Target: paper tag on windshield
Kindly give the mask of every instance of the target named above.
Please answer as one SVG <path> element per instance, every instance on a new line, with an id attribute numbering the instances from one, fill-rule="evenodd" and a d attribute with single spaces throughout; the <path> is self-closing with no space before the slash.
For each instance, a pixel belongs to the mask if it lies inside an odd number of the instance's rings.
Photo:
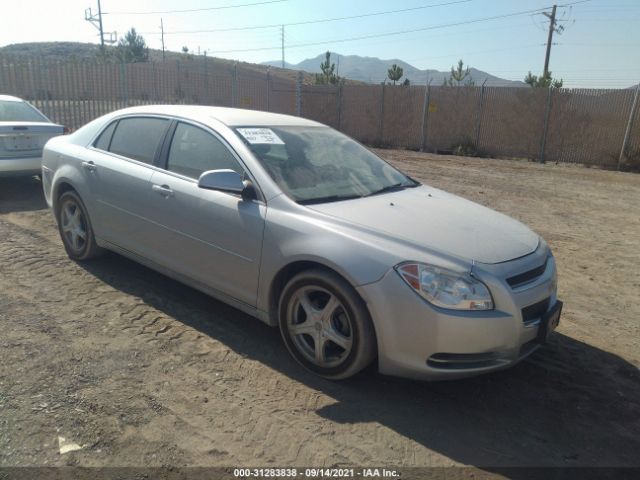
<path id="1" fill-rule="evenodd" d="M 238 132 L 251 144 L 263 144 L 280 145 L 284 145 L 284 142 L 279 138 L 275 132 L 268 128 L 237 128 Z"/>

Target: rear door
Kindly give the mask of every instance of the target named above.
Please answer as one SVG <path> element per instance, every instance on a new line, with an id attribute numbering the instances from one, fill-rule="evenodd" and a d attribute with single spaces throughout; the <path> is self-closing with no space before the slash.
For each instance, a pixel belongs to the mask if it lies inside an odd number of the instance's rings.
<path id="1" fill-rule="evenodd" d="M 94 150 L 82 163 L 82 169 L 94 199 L 94 227 L 97 236 L 128 250 L 144 256 L 149 256 L 148 246 L 152 243 L 153 228 L 149 220 L 156 205 L 151 193 L 150 181 L 154 168 L 154 163 L 171 122 L 168 118 L 148 116 L 134 116 L 116 120 L 105 128 L 94 144 Z"/>
<path id="2" fill-rule="evenodd" d="M 154 196 L 154 207 L 150 212 L 152 223 L 163 226 L 154 239 L 154 246 L 161 261 L 175 271 L 250 305 L 255 305 L 266 207 L 261 201 L 253 200 L 245 201 L 239 195 L 198 188 L 197 178 L 205 171 L 219 169 L 232 169 L 242 175 L 246 172 L 238 158 L 222 138 L 210 130 L 185 122 L 178 122 L 166 153 L 165 170 L 154 170 L 151 179 L 151 190 Z"/>

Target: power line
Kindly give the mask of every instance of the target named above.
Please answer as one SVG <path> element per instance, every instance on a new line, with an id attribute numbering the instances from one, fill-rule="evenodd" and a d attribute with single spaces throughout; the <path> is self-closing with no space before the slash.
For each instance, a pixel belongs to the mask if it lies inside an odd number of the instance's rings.
<path id="1" fill-rule="evenodd" d="M 341 17 L 335 17 L 288 23 L 284 27 L 305 25 L 338 21 L 356 19 L 390 14 L 401 13 L 443 6 L 447 6 L 465 3 L 468 3 L 475 0 L 458 0 L 442 3 L 425 5 L 416 7 L 392 10 Z M 185 30 L 165 32 L 165 34 L 181 34 L 204 33 L 210 33 L 234 31 L 240 31 L 257 29 L 276 28 L 281 28 L 283 24 L 268 24 L 264 25 L 259 25 L 240 27 L 234 27 L 213 29 L 191 30 Z M 144 32 L 142 33 L 157 34 L 157 32 Z"/>
<path id="2" fill-rule="evenodd" d="M 263 1 L 251 3 L 212 7 L 193 9 L 174 10 L 156 11 L 143 11 L 103 12 L 103 14 L 118 15 L 138 15 L 159 14 L 182 13 L 187 13 L 207 11 L 219 10 L 253 6 L 285 2 L 286 0 L 266 0 Z"/>
<path id="3" fill-rule="evenodd" d="M 462 52 L 439 55 L 435 56 L 423 57 L 419 59 L 412 59 L 406 61 L 408 62 L 420 62 L 426 60 L 441 58 L 446 58 L 477 54 L 482 53 L 491 53 L 507 51 L 524 49 L 525 48 L 531 48 L 544 46 L 544 44 L 529 44 L 525 45 L 518 45 L 514 46 L 495 49 L 482 50 Z"/>
<path id="4" fill-rule="evenodd" d="M 488 17 L 485 17 L 452 23 L 435 25 L 414 29 L 402 30 L 377 34 L 373 34 L 354 37 L 350 37 L 317 42 L 313 42 L 287 45 L 287 48 L 297 48 L 301 47 L 322 45 L 334 43 L 340 43 L 374 38 L 385 37 L 404 34 L 432 30 L 457 26 L 482 22 L 523 15 L 527 15 L 533 13 L 540 13 L 547 8 L 538 9 L 516 12 Z M 279 45 L 278 47 L 263 47 L 246 49 L 224 50 L 212 51 L 209 53 L 234 53 L 258 51 L 264 51 L 273 50 L 281 48 Z"/>

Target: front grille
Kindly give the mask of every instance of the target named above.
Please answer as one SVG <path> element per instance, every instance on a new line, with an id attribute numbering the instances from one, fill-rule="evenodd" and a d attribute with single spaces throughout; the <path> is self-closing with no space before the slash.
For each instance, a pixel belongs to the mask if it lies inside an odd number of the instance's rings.
<path id="1" fill-rule="evenodd" d="M 546 259 L 543 264 L 533 269 L 511 277 L 506 279 L 506 282 L 512 287 L 510 288 L 515 288 L 522 285 L 533 281 L 539 277 L 545 272 L 547 265 Z"/>
<path id="2" fill-rule="evenodd" d="M 549 305 L 550 301 L 550 297 L 536 303 L 523 308 L 521 311 L 522 315 L 522 319 L 525 324 L 539 319 L 547 312 Z"/>

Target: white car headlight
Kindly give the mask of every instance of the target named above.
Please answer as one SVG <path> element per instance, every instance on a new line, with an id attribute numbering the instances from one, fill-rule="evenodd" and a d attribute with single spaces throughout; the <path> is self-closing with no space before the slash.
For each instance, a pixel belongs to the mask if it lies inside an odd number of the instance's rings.
<path id="1" fill-rule="evenodd" d="M 461 310 L 490 310 L 494 308 L 491 295 L 487 287 L 480 281 L 465 273 L 461 274 L 445 269 L 420 263 L 408 262 L 397 265 L 395 269 L 404 281 L 417 293 L 433 305 L 444 309 Z"/>

